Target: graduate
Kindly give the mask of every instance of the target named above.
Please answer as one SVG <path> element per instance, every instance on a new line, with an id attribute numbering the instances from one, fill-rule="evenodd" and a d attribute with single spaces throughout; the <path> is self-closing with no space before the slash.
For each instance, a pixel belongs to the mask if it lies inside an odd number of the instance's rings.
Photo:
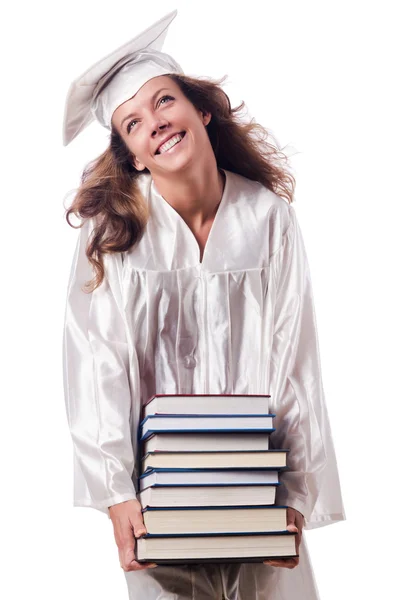
<path id="1" fill-rule="evenodd" d="M 67 97 L 64 120 L 64 142 L 66 146 L 95 119 L 111 133 L 109 147 L 86 168 L 67 215 L 82 219 L 67 292 L 63 350 L 65 403 L 74 449 L 74 505 L 95 508 L 110 517 L 130 600 L 316 600 L 318 595 L 305 540 L 306 530 L 345 519 L 334 449 L 323 389 L 311 279 L 303 239 L 293 205 L 294 178 L 283 165 L 280 152 L 266 140 L 266 131 L 259 124 L 242 122 L 218 81 L 185 76 L 180 65 L 161 49 L 176 10 L 97 63 L 72 83 Z M 135 539 L 146 532 L 138 499 L 138 428 L 142 404 L 155 394 L 270 394 L 270 411 L 276 414 L 272 444 L 278 448 L 289 448 L 289 471 L 283 472 L 275 503 L 288 506 L 288 529 L 297 533 L 298 558 L 253 563 L 164 566 L 140 563 L 135 560 Z"/>

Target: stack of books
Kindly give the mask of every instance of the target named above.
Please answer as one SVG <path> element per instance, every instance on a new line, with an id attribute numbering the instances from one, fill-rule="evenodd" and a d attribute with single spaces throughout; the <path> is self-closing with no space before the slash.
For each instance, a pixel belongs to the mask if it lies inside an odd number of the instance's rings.
<path id="1" fill-rule="evenodd" d="M 269 437 L 273 431 L 273 414 L 269 414 L 269 395 L 156 395 L 144 406 L 140 428 L 141 469 L 138 498 L 142 506 L 144 523 L 148 533 L 137 541 L 137 561 L 161 564 L 180 564 L 214 562 L 260 562 L 268 558 L 287 558 L 296 556 L 295 534 L 287 531 L 287 507 L 275 505 L 276 489 L 279 484 L 279 472 L 287 467 L 287 449 L 270 449 Z"/>

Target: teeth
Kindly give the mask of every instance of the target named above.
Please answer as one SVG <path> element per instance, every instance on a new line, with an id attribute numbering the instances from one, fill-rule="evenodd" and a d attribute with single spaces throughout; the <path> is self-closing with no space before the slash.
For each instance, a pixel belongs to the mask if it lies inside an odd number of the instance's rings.
<path id="1" fill-rule="evenodd" d="M 159 153 L 163 153 L 170 149 L 171 148 L 176 144 L 182 140 L 182 136 L 180 134 L 176 134 L 175 136 L 159 147 L 158 151 Z"/>

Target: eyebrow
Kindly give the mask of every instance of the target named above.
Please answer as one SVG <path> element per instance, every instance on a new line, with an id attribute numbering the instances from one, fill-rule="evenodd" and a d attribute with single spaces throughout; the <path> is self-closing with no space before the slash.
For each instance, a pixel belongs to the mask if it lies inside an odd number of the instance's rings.
<path id="1" fill-rule="evenodd" d="M 158 95 L 163 91 L 168 90 L 170 90 L 170 88 L 162 88 L 158 90 L 157 90 L 151 99 L 151 102 L 153 102 Z M 127 120 L 136 115 L 136 112 L 132 112 L 125 117 L 124 118 L 121 123 L 120 128 L 122 128 L 126 120 Z"/>

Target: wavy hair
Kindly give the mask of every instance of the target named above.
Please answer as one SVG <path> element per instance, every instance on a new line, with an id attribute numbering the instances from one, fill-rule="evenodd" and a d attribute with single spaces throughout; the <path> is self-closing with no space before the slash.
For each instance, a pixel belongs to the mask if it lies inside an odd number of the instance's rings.
<path id="1" fill-rule="evenodd" d="M 86 249 L 86 255 L 94 269 L 94 278 L 86 284 L 87 291 L 91 292 L 102 283 L 105 273 L 103 255 L 107 253 L 126 252 L 138 242 L 144 231 L 148 218 L 146 203 L 139 190 L 137 180 L 141 173 L 149 173 L 148 168 L 141 172 L 134 168 L 130 151 L 117 131 L 112 127 L 109 146 L 102 154 L 87 165 L 83 171 L 79 187 L 71 205 L 66 212 L 66 220 L 71 227 L 81 228 L 85 219 L 94 218 L 95 228 Z M 212 117 L 206 128 L 217 163 L 218 168 L 228 170 L 260 183 L 292 204 L 296 181 L 289 169 L 288 160 L 268 131 L 253 119 L 247 122 L 244 118 L 245 102 L 232 109 L 229 97 L 221 87 L 226 77 L 216 80 L 205 78 L 194 78 L 177 74 L 168 74 L 170 78 L 178 85 L 184 95 L 198 110 L 211 113 Z M 77 227 L 69 221 L 72 213 L 83 221 Z"/>

